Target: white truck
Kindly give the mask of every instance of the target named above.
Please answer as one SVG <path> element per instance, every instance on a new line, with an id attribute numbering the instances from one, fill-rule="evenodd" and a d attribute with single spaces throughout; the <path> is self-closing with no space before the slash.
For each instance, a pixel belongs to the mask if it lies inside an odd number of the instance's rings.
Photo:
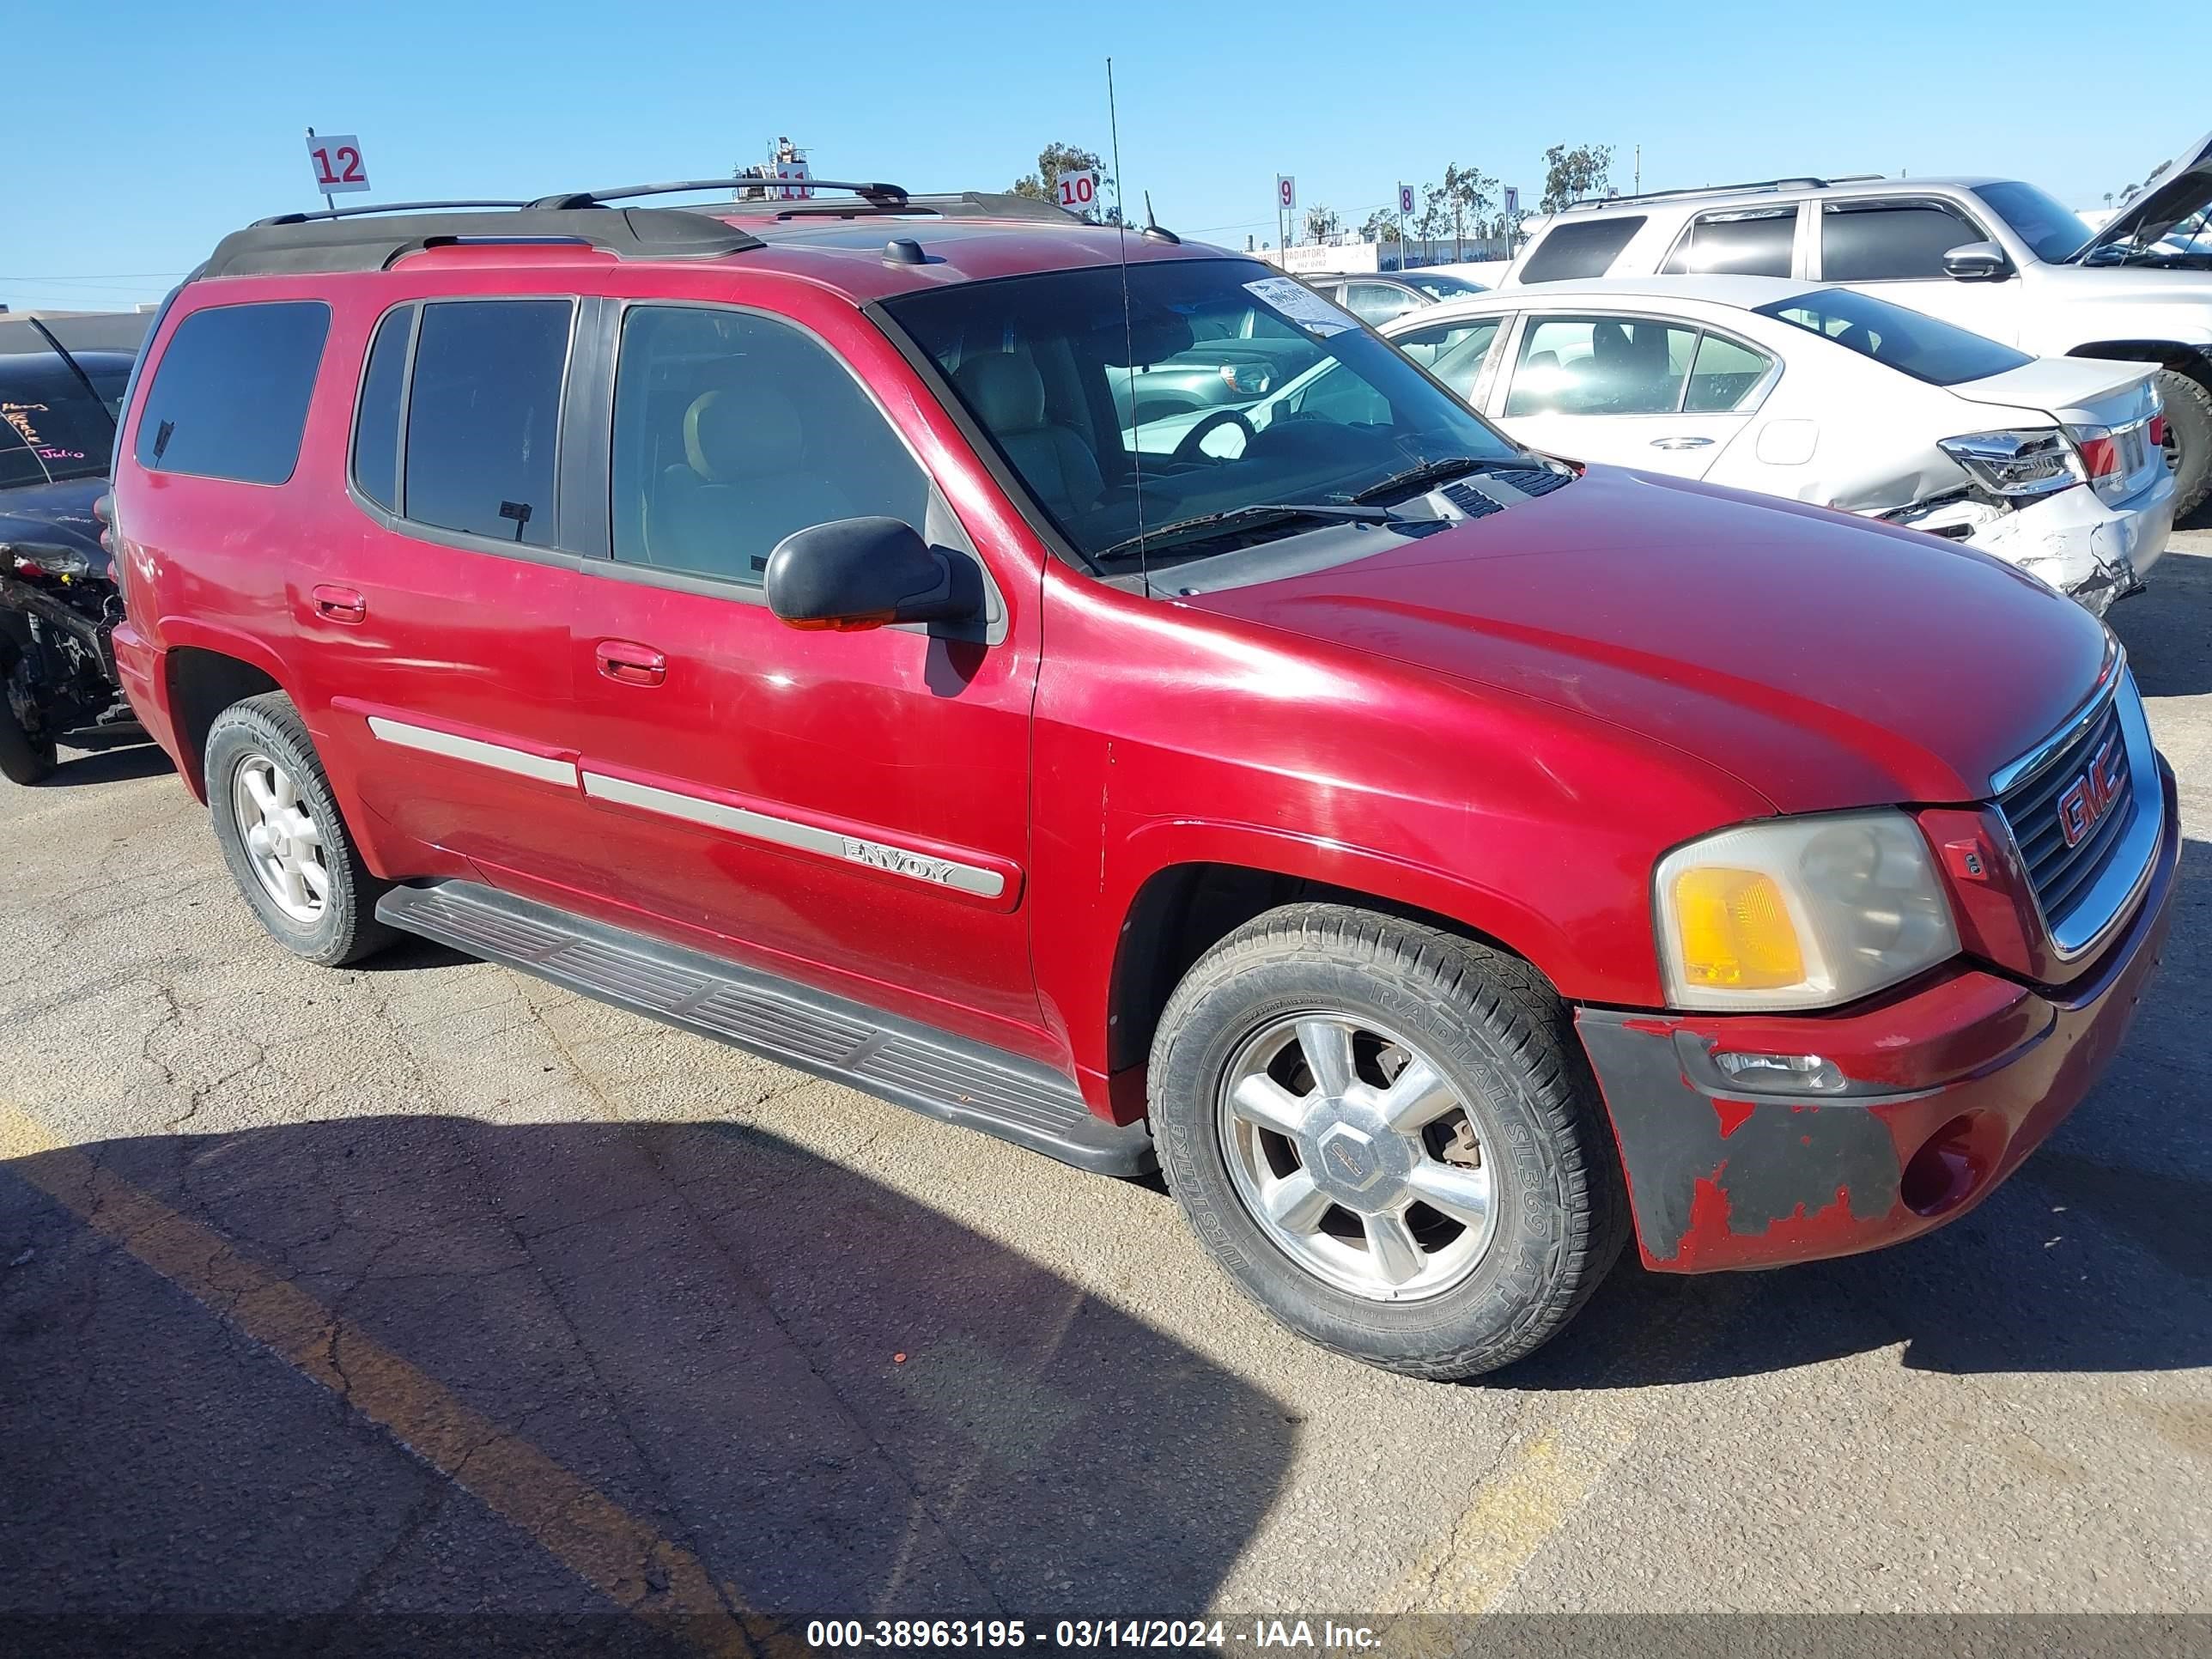
<path id="1" fill-rule="evenodd" d="M 1742 185 L 1609 198 L 1576 204 L 1550 218 L 1499 281 L 1500 288 L 1596 277 L 1723 274 L 1782 276 L 1856 289 L 1929 313 L 2039 356 L 2111 358 L 2153 362 L 2165 410 L 2168 461 L 2176 473 L 2178 514 L 2185 516 L 2212 497 L 2212 147 L 2209 133 L 2157 175 L 2154 183 L 2098 231 L 2035 185 L 2002 179 L 1788 179 Z"/>

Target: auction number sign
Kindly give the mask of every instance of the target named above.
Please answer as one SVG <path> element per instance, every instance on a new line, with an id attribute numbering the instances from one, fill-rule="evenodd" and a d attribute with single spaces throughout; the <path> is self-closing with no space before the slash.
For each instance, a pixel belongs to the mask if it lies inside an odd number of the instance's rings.
<path id="1" fill-rule="evenodd" d="M 1100 173 L 1095 168 L 1060 173 L 1057 178 L 1057 198 L 1059 205 L 1066 210 L 1085 216 L 1096 209 L 1100 183 Z"/>
<path id="2" fill-rule="evenodd" d="M 309 133 L 306 141 L 315 176 L 315 189 L 325 194 L 367 191 L 371 188 L 358 137 L 353 135 L 319 135 Z"/>
<path id="3" fill-rule="evenodd" d="M 1397 185 L 1398 198 L 1398 211 L 1401 216 L 1413 216 L 1416 212 L 1414 188 L 1409 185 L 1401 183 Z"/>
<path id="4" fill-rule="evenodd" d="M 1279 211 L 1295 210 L 1297 205 L 1297 197 L 1294 176 L 1277 175 L 1276 190 Z"/>

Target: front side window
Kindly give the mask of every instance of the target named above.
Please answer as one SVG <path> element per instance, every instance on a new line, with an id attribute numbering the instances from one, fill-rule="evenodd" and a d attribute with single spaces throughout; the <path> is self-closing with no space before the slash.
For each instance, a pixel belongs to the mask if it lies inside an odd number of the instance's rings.
<path id="1" fill-rule="evenodd" d="M 1821 276 L 1832 283 L 1945 278 L 1944 256 L 1954 248 L 1984 239 L 1980 230 L 1953 210 L 1936 203 L 1884 204 L 1828 203 L 1824 205 L 1821 225 Z"/>
<path id="2" fill-rule="evenodd" d="M 1544 415 L 1609 415 L 1673 413 L 1678 409 L 1698 338 L 1697 329 L 1648 319 L 1614 316 L 1534 318 L 1525 331 L 1505 413 L 1506 416 Z"/>
<path id="3" fill-rule="evenodd" d="M 1422 328 L 1395 337 L 1394 343 L 1404 354 L 1424 368 L 1463 400 L 1472 404 L 1481 369 L 1500 332 L 1501 318 L 1484 317 Z"/>
<path id="4" fill-rule="evenodd" d="M 401 509 L 406 519 L 426 525 L 528 546 L 548 547 L 555 541 L 556 454 L 562 385 L 568 351 L 573 305 L 567 299 L 430 302 L 421 308 L 407 419 Z"/>
<path id="5" fill-rule="evenodd" d="M 144 469 L 252 483 L 280 484 L 289 479 L 296 465 L 307 415 L 328 331 L 330 308 L 318 301 L 216 307 L 186 315 L 171 335 L 143 398 L 136 436 L 135 459 Z"/>
<path id="6" fill-rule="evenodd" d="M 759 587 L 775 544 L 796 531 L 850 517 L 897 518 L 934 540 L 947 538 L 932 519 L 933 489 L 927 476 L 848 371 L 825 347 L 793 326 L 755 313 L 676 306 L 634 306 L 624 317 L 615 394 L 611 477 L 613 556 L 616 562 Z"/>
<path id="7" fill-rule="evenodd" d="M 1595 220 L 1568 220 L 1557 223 L 1528 255 L 1518 278 L 1524 283 L 1589 278 L 1604 276 L 1616 257 L 1647 222 L 1643 216 L 1627 216 Z"/>
<path id="8" fill-rule="evenodd" d="M 1832 289 L 1815 291 L 1756 308 L 1757 312 L 1816 334 L 1916 379 L 1938 386 L 1957 385 L 2022 367 L 2035 360 L 2013 348 L 1889 302 L 1846 289 Z"/>
<path id="9" fill-rule="evenodd" d="M 1705 215 L 1695 221 L 1665 265 L 1664 274 L 1717 273 L 1787 277 L 1792 274 L 1797 210 L 1794 206 Z"/>
<path id="10" fill-rule="evenodd" d="M 991 447 L 1066 542 L 1103 568 L 1143 554 L 1151 560 L 1220 551 L 1224 535 L 1240 544 L 1311 530 L 1316 518 L 1259 509 L 1346 503 L 1370 491 L 1390 497 L 1410 469 L 1519 460 L 1522 453 L 1319 294 L 1254 260 L 1190 258 L 946 285 L 890 299 L 882 307 L 939 370 Z M 1237 319 L 1242 350 L 1234 362 L 1197 342 L 1218 341 L 1225 319 Z"/>

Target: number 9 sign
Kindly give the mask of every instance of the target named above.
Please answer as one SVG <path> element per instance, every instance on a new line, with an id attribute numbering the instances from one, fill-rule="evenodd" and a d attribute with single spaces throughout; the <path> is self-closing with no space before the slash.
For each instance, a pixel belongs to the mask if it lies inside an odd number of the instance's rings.
<path id="1" fill-rule="evenodd" d="M 315 190 L 326 194 L 368 191 L 371 188 L 357 136 L 350 135 L 317 135 L 311 132 L 306 141 L 315 176 Z"/>
<path id="2" fill-rule="evenodd" d="M 1061 173 L 1057 178 L 1057 204 L 1064 210 L 1079 216 L 1087 215 L 1095 209 L 1101 177 L 1096 169 Z"/>
<path id="3" fill-rule="evenodd" d="M 1279 207 L 1279 210 L 1294 210 L 1297 206 L 1295 179 L 1292 175 L 1277 175 L 1276 185 Z"/>

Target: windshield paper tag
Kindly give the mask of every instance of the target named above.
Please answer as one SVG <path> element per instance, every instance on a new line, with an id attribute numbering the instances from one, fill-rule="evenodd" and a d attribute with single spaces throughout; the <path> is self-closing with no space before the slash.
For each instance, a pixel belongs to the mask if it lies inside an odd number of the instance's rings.
<path id="1" fill-rule="evenodd" d="M 1249 293 L 1289 321 L 1316 335 L 1326 336 L 1357 326 L 1356 320 L 1303 283 L 1288 276 L 1265 278 L 1243 284 Z"/>

